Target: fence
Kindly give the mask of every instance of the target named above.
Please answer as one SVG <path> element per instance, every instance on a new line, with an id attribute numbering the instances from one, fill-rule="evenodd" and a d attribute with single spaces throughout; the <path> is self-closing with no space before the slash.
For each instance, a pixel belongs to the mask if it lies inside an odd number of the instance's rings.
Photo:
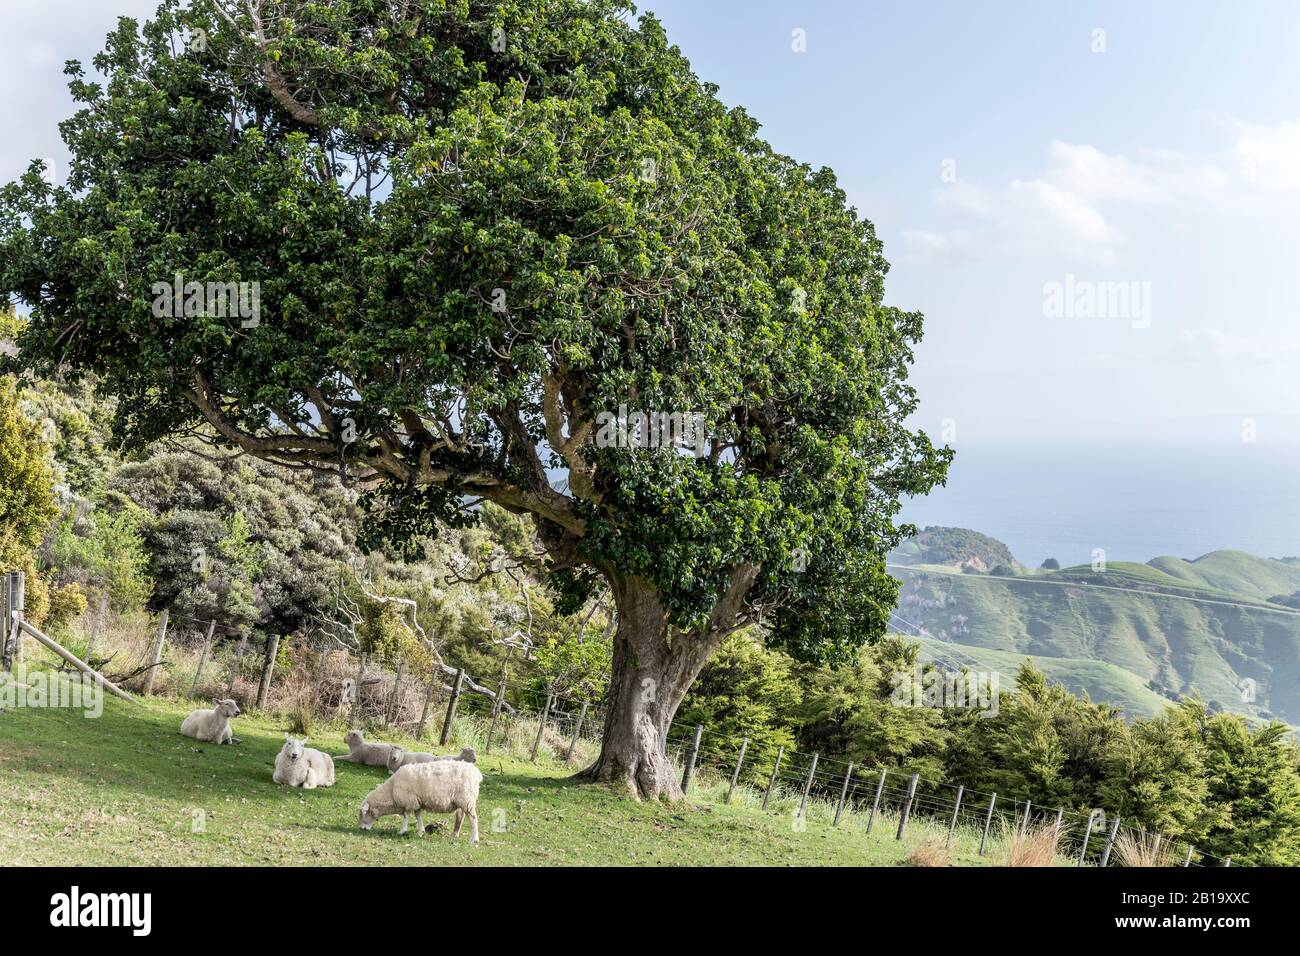
<path id="1" fill-rule="evenodd" d="M 710 773 L 725 803 L 744 792 L 766 811 L 775 804 L 789 809 L 794 827 L 802 827 L 815 817 L 833 828 L 859 822 L 868 831 L 902 840 L 910 827 L 923 823 L 951 844 L 959 833 L 986 857 L 995 842 L 1050 826 L 1058 836 L 1056 859 L 1078 866 L 1109 866 L 1116 858 L 1116 847 L 1128 840 L 1146 848 L 1162 865 L 1230 866 L 1233 860 L 1209 854 L 1186 842 L 1143 830 L 1099 809 L 1087 814 L 928 779 L 898 768 L 860 765 L 830 757 L 729 736 L 702 726 L 673 722 L 665 737 L 665 750 L 689 796 Z M 401 666 L 391 675 L 345 653 L 342 666 L 333 665 L 334 672 L 349 674 L 338 681 L 336 696 L 320 702 L 340 717 L 346 707 L 350 721 L 375 720 L 395 727 L 411 727 L 419 740 L 437 724 L 439 744 L 446 746 L 457 718 L 474 718 L 487 728 L 482 739 L 485 754 L 509 741 L 535 761 L 544 749 L 563 763 L 574 765 L 599 746 L 606 718 L 606 707 L 537 688 L 483 687 L 460 668 L 451 684 L 443 684 L 438 673 L 422 680 Z M 271 637 L 260 654 L 250 647 L 247 633 L 217 662 L 214 623 L 171 619 L 163 611 L 152 634 L 142 635 L 137 649 L 121 664 L 143 678 L 146 694 L 154 688 L 174 623 L 189 628 L 188 646 L 200 654 L 192 681 L 181 681 L 180 690 L 191 693 L 222 671 L 229 694 L 241 687 L 246 698 L 253 694 L 252 676 L 257 676 L 256 706 L 265 707 L 271 689 L 279 640 Z M 21 662 L 23 629 L 14 627 L 12 611 L 1 618 L 0 649 Z M 82 657 L 94 667 L 92 652 L 106 621 L 101 603 Z M 0 589 L 10 608 L 23 599 L 11 587 Z M 308 683 L 313 692 L 324 684 Z"/>

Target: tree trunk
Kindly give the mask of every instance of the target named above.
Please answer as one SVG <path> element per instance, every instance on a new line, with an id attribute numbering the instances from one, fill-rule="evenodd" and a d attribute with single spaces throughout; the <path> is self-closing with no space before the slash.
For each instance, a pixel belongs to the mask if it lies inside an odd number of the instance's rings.
<path id="1" fill-rule="evenodd" d="M 684 695 L 720 640 L 679 633 L 670 645 L 668 619 L 654 588 L 642 579 L 628 578 L 614 582 L 618 621 L 614 642 L 601 752 L 595 764 L 578 774 L 578 778 L 604 783 L 626 790 L 636 798 L 678 800 L 684 795 L 664 751 L 664 739 Z"/>

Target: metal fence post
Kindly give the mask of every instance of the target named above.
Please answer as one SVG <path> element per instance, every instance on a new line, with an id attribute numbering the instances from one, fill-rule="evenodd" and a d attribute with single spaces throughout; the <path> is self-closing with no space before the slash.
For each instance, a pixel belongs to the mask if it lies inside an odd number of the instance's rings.
<path id="1" fill-rule="evenodd" d="M 167 633 L 169 614 L 169 609 L 164 608 L 161 614 L 158 632 L 150 656 L 150 667 L 146 675 L 142 692 L 143 696 L 151 696 L 153 692 L 157 670 L 162 660 L 162 655 Z"/>

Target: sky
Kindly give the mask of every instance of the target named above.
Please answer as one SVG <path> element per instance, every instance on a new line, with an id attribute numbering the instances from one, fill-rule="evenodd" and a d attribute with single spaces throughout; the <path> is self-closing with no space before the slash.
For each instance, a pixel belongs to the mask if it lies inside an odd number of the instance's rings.
<path id="1" fill-rule="evenodd" d="M 853 206 L 875 224 L 892 266 L 886 289 L 889 303 L 924 312 L 928 320 L 912 376 L 922 400 L 915 424 L 959 449 L 965 442 L 1142 442 L 1223 447 L 1300 441 L 1300 37 L 1300 5 L 1292 2 L 991 3 L 731 0 L 652 0 L 646 5 L 725 102 L 748 109 L 776 148 L 814 166 L 833 167 Z M 148 15 L 155 0 L 0 0 L 0 181 L 14 177 L 32 157 L 65 158 L 55 125 L 72 111 L 60 67 L 69 56 L 89 61 L 118 14 Z"/>

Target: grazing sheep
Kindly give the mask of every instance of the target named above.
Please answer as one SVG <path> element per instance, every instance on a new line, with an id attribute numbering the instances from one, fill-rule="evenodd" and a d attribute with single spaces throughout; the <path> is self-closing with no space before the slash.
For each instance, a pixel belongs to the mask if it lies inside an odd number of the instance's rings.
<path id="1" fill-rule="evenodd" d="M 389 757 L 394 745 L 381 743 L 375 744 L 366 743 L 362 732 L 358 730 L 350 730 L 345 737 L 345 742 L 349 748 L 349 754 L 337 756 L 333 759 L 357 763 L 368 766 L 386 767 Z"/>
<path id="2" fill-rule="evenodd" d="M 476 763 L 476 751 L 470 747 L 463 748 L 460 754 L 441 756 L 426 752 L 413 752 L 407 751 L 399 745 L 394 745 L 387 761 L 387 768 L 390 774 L 395 773 L 400 767 L 413 764 L 452 760 L 457 760 L 469 763 Z"/>
<path id="3" fill-rule="evenodd" d="M 241 713 L 238 704 L 232 699 L 224 699 L 214 698 L 215 709 L 198 709 L 191 712 L 181 724 L 180 733 L 189 737 L 218 744 L 234 744 L 234 740 L 230 720 Z"/>
<path id="4" fill-rule="evenodd" d="M 420 835 L 424 833 L 423 811 L 442 813 L 455 812 L 456 818 L 453 836 L 459 837 L 464 819 L 468 815 L 471 827 L 471 844 L 479 841 L 476 805 L 483 774 L 474 764 L 459 760 L 443 760 L 402 766 L 386 781 L 367 795 L 360 807 L 359 825 L 361 830 L 368 831 L 383 816 L 400 813 L 403 817 L 402 834 L 408 833 L 410 814 L 415 812 Z"/>
<path id="5" fill-rule="evenodd" d="M 308 738 L 297 740 L 285 733 L 285 743 L 276 758 L 273 782 L 293 787 L 308 789 L 332 786 L 335 782 L 334 764 L 330 756 L 317 750 L 305 747 Z"/>

